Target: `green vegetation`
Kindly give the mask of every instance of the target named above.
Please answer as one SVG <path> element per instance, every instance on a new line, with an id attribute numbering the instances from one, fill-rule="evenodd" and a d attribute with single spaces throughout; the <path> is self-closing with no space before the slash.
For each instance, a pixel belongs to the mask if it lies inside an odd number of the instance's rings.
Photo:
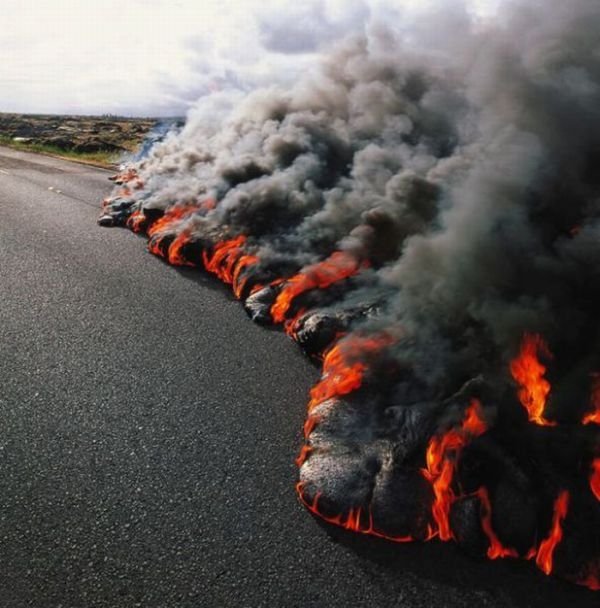
<path id="1" fill-rule="evenodd" d="M 62 148 L 54 145 L 31 142 L 14 141 L 14 139 L 0 134 L 0 145 L 6 146 L 11 148 L 28 152 L 34 152 L 100 166 L 108 168 L 113 168 L 119 163 L 122 153 L 111 151 L 81 152 Z"/>
<path id="2" fill-rule="evenodd" d="M 24 151 L 35 152 L 105 167 L 113 167 L 125 154 L 136 151 L 146 135 L 156 123 L 156 119 L 146 118 L 130 118 L 103 116 L 44 115 L 0 113 L 0 144 Z"/>

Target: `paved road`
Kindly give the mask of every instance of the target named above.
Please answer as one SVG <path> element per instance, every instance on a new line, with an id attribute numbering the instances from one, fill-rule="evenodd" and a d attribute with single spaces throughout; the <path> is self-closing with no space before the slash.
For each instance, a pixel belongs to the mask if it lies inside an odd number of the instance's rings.
<path id="1" fill-rule="evenodd" d="M 99 201 L 111 190 L 104 171 L 0 148 L 0 606 L 5 607 L 233 607 L 370 606 L 432 607 L 597 605 L 598 596 L 542 576 L 526 564 L 473 562 L 449 545 L 397 546 L 331 529 L 312 518 L 296 501 L 294 458 L 298 450 L 307 392 L 317 373 L 284 336 L 253 325 L 223 287 L 199 273 L 172 269 L 146 252 L 144 240 L 124 230 L 96 227 Z"/>

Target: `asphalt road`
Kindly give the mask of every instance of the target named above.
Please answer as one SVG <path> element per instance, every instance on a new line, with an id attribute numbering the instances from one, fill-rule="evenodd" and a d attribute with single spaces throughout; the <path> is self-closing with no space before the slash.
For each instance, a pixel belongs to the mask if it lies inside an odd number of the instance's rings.
<path id="1" fill-rule="evenodd" d="M 106 171 L 0 148 L 0 607 L 237 607 L 388 606 L 417 607 L 598 606 L 600 596 L 544 576 L 526 563 L 473 561 L 448 544 L 395 545 L 330 528 L 311 517 L 297 502 L 294 491 L 295 465 L 308 390 L 318 374 L 284 335 L 251 324 L 240 305 L 211 278 L 194 271 L 172 269 L 146 252 L 144 240 L 124 230 L 98 228 L 99 202 L 111 189 Z"/>

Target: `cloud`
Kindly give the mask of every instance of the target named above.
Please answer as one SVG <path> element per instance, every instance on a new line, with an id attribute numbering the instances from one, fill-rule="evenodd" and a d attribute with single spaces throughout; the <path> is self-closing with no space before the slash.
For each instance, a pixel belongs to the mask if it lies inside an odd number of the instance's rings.
<path id="1" fill-rule="evenodd" d="M 289 0 L 161 0 L 103 0 L 80 0 L 71 4 L 58 0 L 38 0 L 34 2 L 3 0 L 3 26 L 0 37 L 3 60 L 0 64 L 0 111 L 147 114 L 173 115 L 183 113 L 200 97 L 213 91 L 231 87 L 246 90 L 272 82 L 291 82 L 316 63 L 317 53 L 346 34 L 363 30 L 370 18 L 397 18 L 398 11 L 390 12 L 389 6 L 413 7 L 424 3 L 410 0 L 401 3 L 384 0 L 308 0 L 300 4 Z"/>

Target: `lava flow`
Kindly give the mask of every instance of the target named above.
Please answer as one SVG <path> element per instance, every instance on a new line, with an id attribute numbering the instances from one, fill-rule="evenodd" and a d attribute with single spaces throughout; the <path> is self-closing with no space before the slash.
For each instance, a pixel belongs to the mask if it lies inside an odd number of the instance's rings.
<path id="1" fill-rule="evenodd" d="M 569 492 L 563 489 L 555 501 L 552 523 L 550 531 L 548 535 L 540 544 L 536 557 L 536 565 L 547 575 L 551 574 L 553 567 L 553 559 L 554 551 L 561 541 L 563 536 L 562 524 L 567 514 L 569 502 Z"/>
<path id="2" fill-rule="evenodd" d="M 600 374 L 594 373 L 592 376 L 592 385 L 590 403 L 592 410 L 585 415 L 582 422 L 587 425 L 593 423 L 600 425 Z"/>
<path id="3" fill-rule="evenodd" d="M 164 215 L 151 224 L 151 225 L 147 230 L 148 237 L 153 237 L 159 233 L 171 229 L 178 222 L 188 218 L 194 213 L 198 211 L 201 207 L 199 204 L 193 203 L 187 203 L 185 204 L 175 205 L 170 207 L 165 211 Z"/>
<path id="4" fill-rule="evenodd" d="M 357 390 L 362 386 L 364 373 L 368 369 L 364 359 L 377 353 L 395 341 L 390 335 L 383 333 L 373 336 L 362 336 L 355 334 L 340 339 L 324 356 L 321 380 L 311 389 L 308 407 L 308 417 L 304 425 L 304 436 L 307 440 L 319 421 L 319 416 L 311 413 L 318 405 L 333 397 L 346 395 Z M 305 444 L 296 460 L 296 465 L 301 466 L 311 453 L 312 449 L 309 445 Z"/>
<path id="5" fill-rule="evenodd" d="M 308 406 L 309 412 L 322 402 L 335 396 L 347 395 L 361 387 L 364 375 L 367 368 L 366 359 L 394 342 L 394 339 L 389 335 L 385 333 L 373 336 L 350 335 L 341 340 L 327 352 L 324 359 L 321 379 L 310 391 L 311 399 Z"/>
<path id="6" fill-rule="evenodd" d="M 132 181 L 138 178 L 137 170 L 133 167 L 128 167 L 119 173 L 115 175 L 108 178 L 110 180 L 119 185 L 127 182 Z"/>
<path id="7" fill-rule="evenodd" d="M 131 214 L 127 220 L 126 224 L 133 232 L 138 233 L 142 232 L 146 229 L 147 219 L 144 213 L 140 210 L 136 210 Z"/>
<path id="8" fill-rule="evenodd" d="M 275 323 L 283 323 L 294 299 L 301 294 L 314 288 L 324 289 L 359 272 L 359 270 L 368 266 L 366 262 L 361 263 L 353 256 L 343 251 L 336 251 L 325 260 L 303 269 L 301 272 L 287 280 L 271 309 L 272 318 Z"/>
<path id="9" fill-rule="evenodd" d="M 168 248 L 167 258 L 169 263 L 176 266 L 195 266 L 195 263 L 188 259 L 183 253 L 183 249 L 191 240 L 191 233 L 186 230 L 182 230 L 175 238 Z"/>
<path id="10" fill-rule="evenodd" d="M 501 25 L 460 13 L 461 32 L 437 30 L 456 19 L 424 19 L 416 32 L 370 26 L 330 51 L 309 75 L 243 94 L 229 87 L 193 106 L 186 124 L 158 143 L 115 180 L 119 183 L 98 221 L 102 226 L 124 226 L 150 236 L 149 250 L 176 265 L 197 265 L 229 285 L 253 321 L 281 326 L 323 370 L 309 395 L 297 494 L 310 511 L 341 527 L 394 540 L 451 539 L 468 551 L 485 547 L 488 558 L 529 557 L 544 571 L 597 588 L 600 559 L 600 370 L 597 366 L 600 244 L 600 182 L 595 171 L 600 151 L 600 54 L 600 13 L 597 0 L 552 2 L 532 20 L 529 1 L 503 2 Z M 431 53 L 431 34 L 444 46 Z M 585 373 L 594 370 L 588 397 Z"/>
<path id="11" fill-rule="evenodd" d="M 472 438 L 479 436 L 486 431 L 486 425 L 483 419 L 481 404 L 474 398 L 466 411 L 464 420 L 458 428 L 452 428 L 440 437 L 433 436 L 428 446 L 426 454 L 426 468 L 423 472 L 425 476 L 432 484 L 435 499 L 432 508 L 432 513 L 440 540 L 447 541 L 453 538 L 449 520 L 450 509 L 456 498 L 452 485 L 457 464 L 462 450 Z"/>
<path id="12" fill-rule="evenodd" d="M 488 491 L 485 487 L 481 487 L 477 492 L 479 498 L 482 506 L 482 528 L 488 539 L 489 543 L 487 554 L 488 558 L 493 560 L 496 559 L 510 557 L 514 558 L 518 557 L 518 551 L 504 546 L 496 534 L 492 526 L 492 509 Z"/>
<path id="13" fill-rule="evenodd" d="M 520 387 L 518 394 L 520 402 L 527 411 L 530 422 L 543 426 L 555 426 L 554 422 L 547 420 L 544 416 L 544 412 L 551 385 L 544 377 L 547 368 L 539 360 L 539 354 L 551 359 L 551 353 L 541 336 L 534 334 L 525 334 L 522 341 L 519 355 L 510 362 L 510 369 L 513 377 Z"/>
<path id="14" fill-rule="evenodd" d="M 590 478 L 590 486 L 593 493 L 599 502 L 600 500 L 600 458 L 595 458 L 592 464 L 592 470 Z"/>
<path id="15" fill-rule="evenodd" d="M 312 500 L 307 499 L 304 492 L 304 486 L 303 482 L 298 482 L 296 486 L 296 491 L 300 501 L 311 513 L 330 524 L 338 526 L 350 531 L 373 536 L 397 543 L 405 543 L 412 542 L 416 539 L 409 535 L 401 536 L 394 536 L 388 535 L 376 529 L 372 514 L 368 508 L 364 509 L 360 507 L 350 509 L 348 513 L 334 516 L 329 516 L 322 513 L 319 508 L 319 502 L 322 495 L 318 491 Z"/>

